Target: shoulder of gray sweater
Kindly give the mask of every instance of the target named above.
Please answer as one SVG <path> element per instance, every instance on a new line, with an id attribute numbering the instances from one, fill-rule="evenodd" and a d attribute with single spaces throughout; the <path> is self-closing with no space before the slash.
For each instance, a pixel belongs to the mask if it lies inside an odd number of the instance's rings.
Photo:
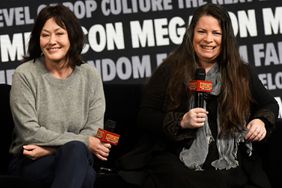
<path id="1" fill-rule="evenodd" d="M 86 63 L 85 63 L 81 65 L 80 65 L 78 69 L 83 72 L 85 72 L 85 74 L 89 77 L 93 79 L 94 78 L 100 80 L 101 78 L 101 76 L 96 68 L 92 65 L 90 65 Z"/>

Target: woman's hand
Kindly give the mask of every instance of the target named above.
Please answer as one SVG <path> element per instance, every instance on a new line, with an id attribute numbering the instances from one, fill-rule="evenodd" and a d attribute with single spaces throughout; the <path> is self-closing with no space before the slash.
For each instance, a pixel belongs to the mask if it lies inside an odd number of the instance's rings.
<path id="1" fill-rule="evenodd" d="M 35 145 L 29 144 L 31 145 L 24 145 L 23 148 L 23 155 L 33 160 L 35 160 L 42 157 L 46 156 L 51 155 L 54 153 L 55 153 L 56 149 L 51 147 L 46 147 Z"/>
<path id="2" fill-rule="evenodd" d="M 207 116 L 208 112 L 203 108 L 194 108 L 185 113 L 180 123 L 180 126 L 183 128 L 198 128 L 204 126 L 206 119 L 207 121 Z"/>
<path id="3" fill-rule="evenodd" d="M 253 141 L 260 141 L 265 138 L 267 132 L 265 126 L 264 122 L 262 120 L 258 119 L 254 119 L 248 123 L 247 126 L 248 131 L 245 137 L 246 140 Z"/>
<path id="4" fill-rule="evenodd" d="M 89 145 L 90 151 L 94 154 L 100 159 L 106 161 L 109 155 L 110 150 L 111 146 L 112 145 L 108 143 L 104 143 L 100 141 L 101 140 L 95 137 L 91 136 L 89 138 Z"/>

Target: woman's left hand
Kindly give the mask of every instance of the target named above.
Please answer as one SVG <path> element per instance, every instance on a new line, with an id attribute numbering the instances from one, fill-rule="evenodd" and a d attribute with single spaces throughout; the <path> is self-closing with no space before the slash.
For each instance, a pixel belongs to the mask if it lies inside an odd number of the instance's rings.
<path id="1" fill-rule="evenodd" d="M 265 125 L 263 121 L 259 119 L 254 119 L 248 123 L 247 127 L 248 131 L 245 137 L 246 140 L 251 141 L 260 141 L 264 139 L 266 135 L 266 130 Z"/>
<path id="2" fill-rule="evenodd" d="M 24 145 L 23 148 L 23 155 L 33 160 L 49 155 L 53 154 L 55 152 L 55 148 L 49 147 L 44 147 L 36 145 L 29 144 L 31 145 Z"/>
<path id="3" fill-rule="evenodd" d="M 107 143 L 101 142 L 101 140 L 93 136 L 90 136 L 89 139 L 89 147 L 90 151 L 94 154 L 100 159 L 104 161 L 108 160 L 109 153 L 111 148 L 111 144 Z"/>

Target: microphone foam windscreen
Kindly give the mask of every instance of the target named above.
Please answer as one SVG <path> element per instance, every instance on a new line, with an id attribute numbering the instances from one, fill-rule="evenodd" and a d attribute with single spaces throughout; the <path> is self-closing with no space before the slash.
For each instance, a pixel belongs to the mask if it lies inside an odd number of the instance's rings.
<path id="1" fill-rule="evenodd" d="M 205 80 L 206 75 L 205 71 L 206 70 L 202 68 L 198 68 L 196 69 L 195 80 Z"/>

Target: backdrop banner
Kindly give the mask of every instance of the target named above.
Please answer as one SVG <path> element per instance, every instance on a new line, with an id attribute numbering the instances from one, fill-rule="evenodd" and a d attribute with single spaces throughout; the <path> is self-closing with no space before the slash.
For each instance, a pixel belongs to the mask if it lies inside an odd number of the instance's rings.
<path id="1" fill-rule="evenodd" d="M 247 62 L 254 66 L 259 78 L 263 84 L 277 100 L 280 106 L 280 116 L 281 118 L 282 75 L 282 1 L 274 0 L 154 0 L 87 0 L 83 1 L 37 0 L 9 0 L 0 2 L 0 83 L 6 83 L 11 84 L 13 71 L 21 62 L 23 56 L 26 52 L 31 30 L 37 14 L 44 6 L 61 3 L 70 8 L 79 19 L 86 37 L 86 44 L 82 52 L 84 60 L 98 69 L 104 82 L 114 84 L 124 84 L 145 83 L 146 81 L 172 50 L 181 43 L 183 35 L 195 8 L 209 2 L 223 5 L 229 12 L 235 34 L 237 38 L 241 55 Z"/>

